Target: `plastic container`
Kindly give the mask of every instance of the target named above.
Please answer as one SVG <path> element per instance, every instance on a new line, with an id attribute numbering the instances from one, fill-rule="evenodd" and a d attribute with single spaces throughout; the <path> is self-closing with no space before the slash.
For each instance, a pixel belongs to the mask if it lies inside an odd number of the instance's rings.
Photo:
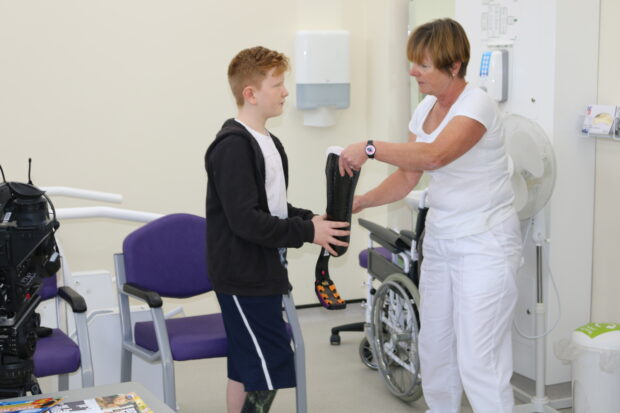
<path id="1" fill-rule="evenodd" d="M 613 413 L 620 412 L 620 324 L 614 323 L 591 323 L 576 329 L 572 334 L 572 339 L 569 344 L 566 339 L 556 347 L 556 355 L 561 359 L 572 362 L 573 413 Z"/>

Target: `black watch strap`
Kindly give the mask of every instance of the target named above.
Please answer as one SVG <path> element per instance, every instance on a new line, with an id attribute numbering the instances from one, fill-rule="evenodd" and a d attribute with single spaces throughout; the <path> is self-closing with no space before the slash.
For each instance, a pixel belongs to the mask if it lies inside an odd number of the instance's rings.
<path id="1" fill-rule="evenodd" d="M 376 151 L 376 147 L 375 147 L 372 139 L 369 139 L 365 147 L 365 151 L 369 159 L 374 159 Z"/>

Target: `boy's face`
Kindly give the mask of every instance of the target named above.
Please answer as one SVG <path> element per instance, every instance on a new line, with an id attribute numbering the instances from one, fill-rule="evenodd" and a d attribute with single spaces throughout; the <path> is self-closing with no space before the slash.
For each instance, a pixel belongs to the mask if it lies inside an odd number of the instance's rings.
<path id="1" fill-rule="evenodd" d="M 267 72 L 267 74 L 258 87 L 254 89 L 254 103 L 259 111 L 266 119 L 278 116 L 282 113 L 285 100 L 288 95 L 288 91 L 284 85 L 284 72 L 274 76 L 275 67 Z"/>

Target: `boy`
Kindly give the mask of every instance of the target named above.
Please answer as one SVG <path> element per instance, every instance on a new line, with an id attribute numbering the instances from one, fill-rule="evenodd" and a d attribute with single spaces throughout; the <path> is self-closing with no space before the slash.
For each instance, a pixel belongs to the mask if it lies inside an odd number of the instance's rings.
<path id="1" fill-rule="evenodd" d="M 282 295 L 287 293 L 290 285 L 287 274 L 286 247 L 300 247 L 305 242 L 313 242 L 334 253 L 330 244 L 346 246 L 337 236 L 348 235 L 349 231 L 339 229 L 349 225 L 345 222 L 332 222 L 307 210 L 294 207 L 287 203 L 288 164 L 282 143 L 265 128 L 267 119 L 281 115 L 288 92 L 284 85 L 284 74 L 288 67 L 288 59 L 282 54 L 259 46 L 240 51 L 231 61 L 228 70 L 228 79 L 238 107 L 238 117 L 226 121 L 207 151 L 205 161 L 208 177 L 206 212 L 207 218 L 207 252 L 208 272 L 222 310 L 228 341 L 228 370 L 227 401 L 228 413 L 268 411 L 277 389 L 295 386 L 294 358 L 282 315 Z"/>

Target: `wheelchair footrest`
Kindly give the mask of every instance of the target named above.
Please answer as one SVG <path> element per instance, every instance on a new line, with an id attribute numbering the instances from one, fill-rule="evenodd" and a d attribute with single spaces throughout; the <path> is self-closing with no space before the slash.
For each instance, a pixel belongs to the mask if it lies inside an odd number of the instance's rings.
<path id="1" fill-rule="evenodd" d="M 342 309 L 346 308 L 346 301 L 342 299 L 339 293 L 338 293 L 335 285 L 331 279 L 324 279 L 315 281 L 315 292 L 319 301 L 321 305 L 327 309 L 331 310 L 335 310 Z"/>

